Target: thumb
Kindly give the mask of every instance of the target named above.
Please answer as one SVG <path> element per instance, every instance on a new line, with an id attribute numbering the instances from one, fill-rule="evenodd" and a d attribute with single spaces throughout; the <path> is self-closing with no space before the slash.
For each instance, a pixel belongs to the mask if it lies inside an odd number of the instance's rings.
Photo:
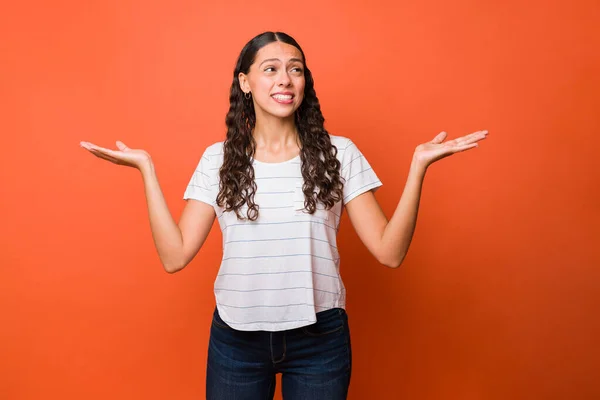
<path id="1" fill-rule="evenodd" d="M 124 143 L 120 141 L 116 141 L 116 145 L 120 151 L 126 151 L 130 149 L 124 144 Z"/>
<path id="2" fill-rule="evenodd" d="M 447 136 L 447 134 L 444 130 L 437 135 L 435 137 L 430 143 L 435 144 L 439 144 L 443 142 Z"/>

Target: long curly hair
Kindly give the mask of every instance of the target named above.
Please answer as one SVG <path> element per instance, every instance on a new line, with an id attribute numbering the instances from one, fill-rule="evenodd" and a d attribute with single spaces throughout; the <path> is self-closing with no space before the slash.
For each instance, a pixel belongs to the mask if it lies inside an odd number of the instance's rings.
<path id="1" fill-rule="evenodd" d="M 324 120 L 316 94 L 312 75 L 306 64 L 306 59 L 304 53 L 296 41 L 290 36 L 281 32 L 264 32 L 250 40 L 244 47 L 239 55 L 233 75 L 233 80 L 230 91 L 230 107 L 226 117 L 227 134 L 224 143 L 224 160 L 219 172 L 220 180 L 217 204 L 225 210 L 235 212 L 238 219 L 247 219 L 254 221 L 258 218 L 259 206 L 253 201 L 257 189 L 252 161 L 257 147 L 252 133 L 256 122 L 253 101 L 245 99 L 238 77 L 240 73 L 247 74 L 259 50 L 267 44 L 277 41 L 292 45 L 299 50 L 304 61 L 305 88 L 303 101 L 296 112 L 295 121 L 300 143 L 301 170 L 304 182 L 302 189 L 305 199 L 304 206 L 309 213 L 314 214 L 319 201 L 328 209 L 342 199 L 343 182 L 340 173 L 340 163 L 336 157 L 338 149 L 331 143 L 329 134 L 324 127 Z M 246 216 L 241 215 L 240 209 L 246 203 L 248 208 Z"/>

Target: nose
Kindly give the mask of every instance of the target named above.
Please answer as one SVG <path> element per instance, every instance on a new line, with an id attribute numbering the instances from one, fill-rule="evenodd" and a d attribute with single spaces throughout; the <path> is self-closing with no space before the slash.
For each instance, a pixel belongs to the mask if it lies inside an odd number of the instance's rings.
<path id="1" fill-rule="evenodd" d="M 288 71 L 283 71 L 280 77 L 278 85 L 286 87 L 291 85 L 291 80 L 287 72 Z"/>

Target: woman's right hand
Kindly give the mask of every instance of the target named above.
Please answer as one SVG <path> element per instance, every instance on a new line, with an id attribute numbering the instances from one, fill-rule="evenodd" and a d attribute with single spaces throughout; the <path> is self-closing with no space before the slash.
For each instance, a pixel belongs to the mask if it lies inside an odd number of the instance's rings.
<path id="1" fill-rule="evenodd" d="M 91 143 L 82 141 L 79 145 L 97 157 L 107 160 L 115 164 L 128 166 L 140 170 L 144 167 L 150 164 L 151 158 L 149 154 L 145 151 L 140 149 L 131 149 L 120 141 L 116 141 L 116 145 L 119 150 L 113 150 L 97 146 Z"/>
<path id="2" fill-rule="evenodd" d="M 150 155 L 146 151 L 139 149 L 131 149 L 118 140 L 116 144 L 118 150 L 113 150 L 100 147 L 88 142 L 81 142 L 80 146 L 98 157 L 119 165 L 123 165 L 136 168 L 142 173 L 152 235 L 159 257 L 164 268 L 169 273 L 173 273 L 182 269 L 192 260 L 204 243 L 216 218 L 215 209 L 210 205 L 201 201 L 193 200 L 188 201 L 182 213 L 180 222 L 176 224 L 168 207 L 158 181 Z"/>

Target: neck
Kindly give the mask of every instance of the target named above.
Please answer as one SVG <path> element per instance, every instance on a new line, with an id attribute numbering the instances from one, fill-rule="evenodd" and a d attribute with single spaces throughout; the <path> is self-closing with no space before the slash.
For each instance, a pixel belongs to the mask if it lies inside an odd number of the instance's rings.
<path id="1" fill-rule="evenodd" d="M 281 118 L 273 116 L 257 115 L 256 123 L 253 132 L 253 136 L 256 142 L 257 149 L 262 149 L 272 153 L 284 152 L 291 147 L 298 148 L 298 136 L 295 122 L 294 115 L 286 118 Z"/>

